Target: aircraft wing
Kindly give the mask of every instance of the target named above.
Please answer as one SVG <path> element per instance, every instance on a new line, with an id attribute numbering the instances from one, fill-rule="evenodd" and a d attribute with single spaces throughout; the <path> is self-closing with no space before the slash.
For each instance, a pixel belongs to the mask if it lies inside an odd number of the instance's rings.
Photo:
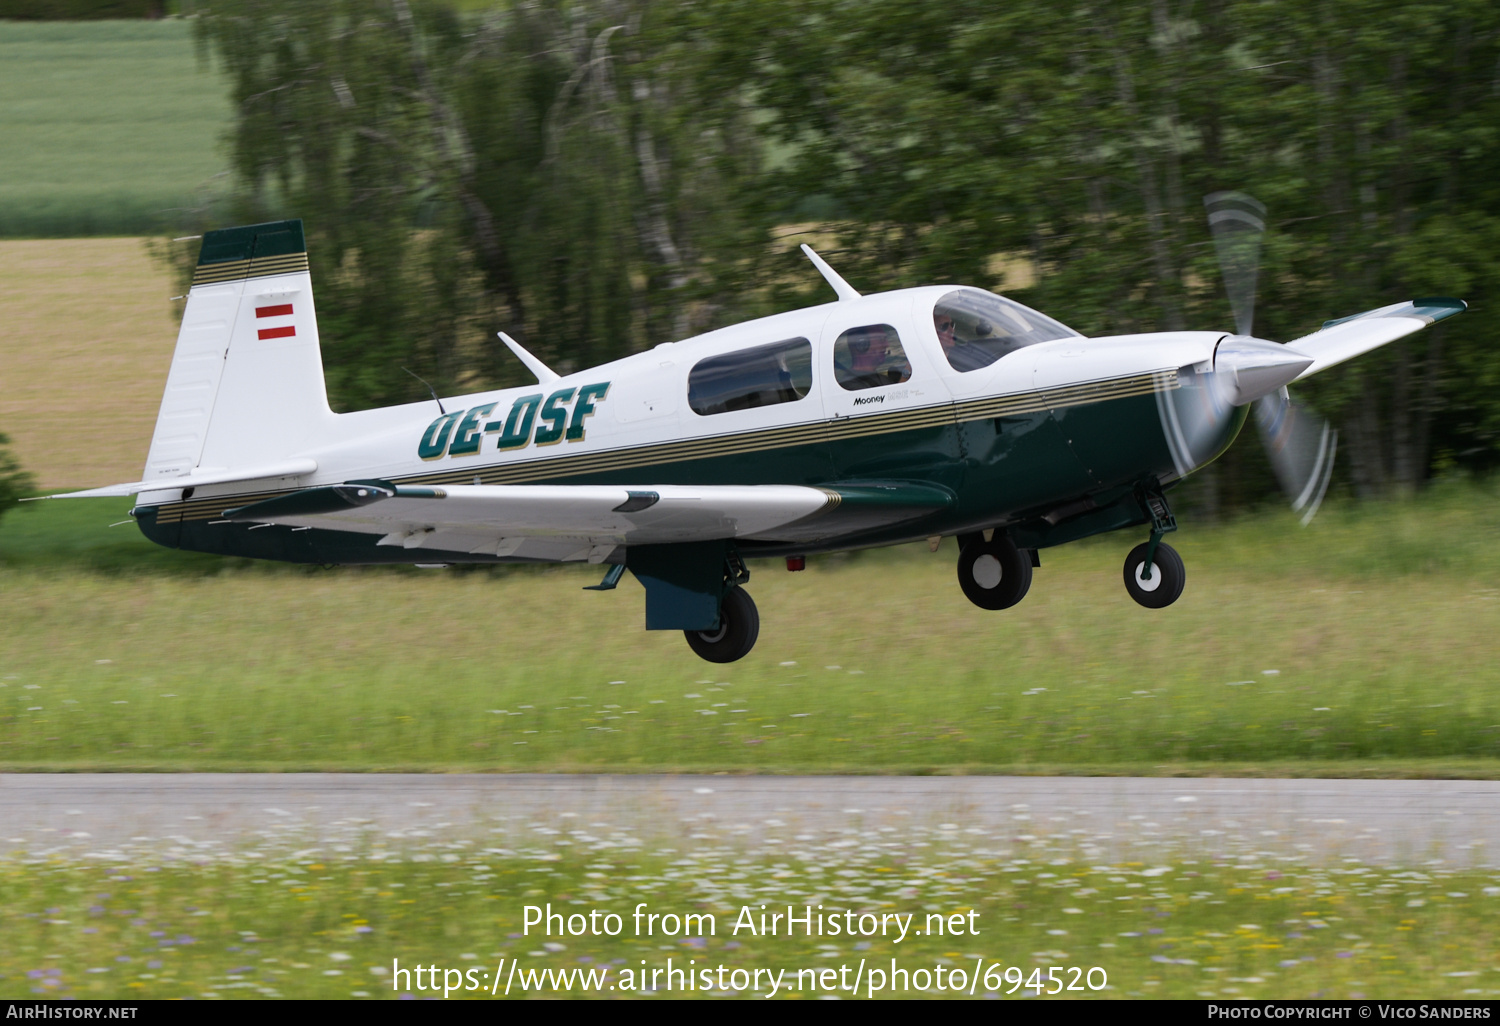
<path id="1" fill-rule="evenodd" d="M 1313 359 L 1314 363 L 1301 372 L 1296 381 L 1310 376 L 1467 309 L 1467 305 L 1461 300 L 1442 298 L 1426 298 L 1395 304 L 1325 323 L 1322 330 L 1287 343 L 1289 347 Z"/>
<path id="2" fill-rule="evenodd" d="M 955 497 L 944 488 L 900 482 L 870 482 L 813 487 L 785 485 L 713 486 L 512 485 L 406 486 L 384 481 L 352 481 L 343 484 L 310 488 L 224 511 L 225 520 L 381 534 L 379 544 L 510 556 L 532 541 L 551 552 L 559 545 L 575 555 L 555 558 L 603 558 L 616 546 L 728 539 L 793 542 L 854 534 L 916 519 L 952 505 Z"/>

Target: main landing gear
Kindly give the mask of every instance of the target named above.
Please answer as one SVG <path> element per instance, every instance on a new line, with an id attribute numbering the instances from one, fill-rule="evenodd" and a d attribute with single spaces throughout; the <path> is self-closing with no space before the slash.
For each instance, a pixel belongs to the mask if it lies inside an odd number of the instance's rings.
<path id="1" fill-rule="evenodd" d="M 613 589 L 627 567 L 646 589 L 646 630 L 681 630 L 691 650 L 704 660 L 717 663 L 731 663 L 749 654 L 758 637 L 760 616 L 753 601 L 742 586 L 750 580 L 750 572 L 730 541 L 717 541 L 638 545 L 628 548 L 624 565 L 612 565 L 597 590 Z"/>
<path id="2" fill-rule="evenodd" d="M 741 587 L 731 587 L 723 597 L 720 607 L 719 626 L 715 629 L 706 631 L 686 630 L 684 634 L 691 649 L 704 660 L 717 663 L 728 663 L 736 661 L 750 652 L 758 638 L 759 622 L 758 610 L 748 593 Z"/>
<path id="3" fill-rule="evenodd" d="M 997 531 L 988 542 L 980 535 L 969 536 L 962 542 L 957 570 L 960 587 L 971 602 L 984 609 L 999 610 L 1015 605 L 1026 595 L 1032 580 L 1032 561 L 1030 552 L 1019 550 L 1009 537 Z"/>

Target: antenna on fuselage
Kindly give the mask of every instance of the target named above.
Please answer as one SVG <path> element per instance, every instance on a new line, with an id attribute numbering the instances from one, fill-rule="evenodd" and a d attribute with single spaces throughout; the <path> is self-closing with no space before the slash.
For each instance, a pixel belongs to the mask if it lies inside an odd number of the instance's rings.
<path id="1" fill-rule="evenodd" d="M 426 386 L 439 407 L 440 413 L 447 414 L 435 390 L 427 381 L 403 366 L 401 369 Z"/>
<path id="2" fill-rule="evenodd" d="M 861 298 L 861 294 L 851 286 L 836 272 L 807 244 L 802 244 L 800 248 L 835 291 L 841 301 L 849 301 Z"/>
<path id="3" fill-rule="evenodd" d="M 506 333 L 502 331 L 497 333 L 499 337 L 507 346 L 537 378 L 539 384 L 546 384 L 556 380 L 561 377 L 529 352 Z"/>

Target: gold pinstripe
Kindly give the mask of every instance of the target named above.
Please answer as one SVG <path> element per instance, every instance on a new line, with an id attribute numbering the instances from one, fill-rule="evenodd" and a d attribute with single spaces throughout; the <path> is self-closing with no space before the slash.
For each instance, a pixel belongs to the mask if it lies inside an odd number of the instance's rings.
<path id="1" fill-rule="evenodd" d="M 1134 376 L 1053 388 L 1048 390 L 971 400 L 954 405 L 956 418 L 960 422 L 1021 414 L 1072 406 L 1078 406 L 1180 388 L 1176 368 Z"/>
<path id="2" fill-rule="evenodd" d="M 1077 406 L 1172 390 L 1180 387 L 1176 369 L 1054 388 L 1049 390 L 992 397 L 902 411 L 804 424 L 753 432 L 641 446 L 635 448 L 541 458 L 495 466 L 460 469 L 400 477 L 395 482 L 404 485 L 470 484 L 477 478 L 484 485 L 531 483 L 553 479 L 827 442 L 833 442 Z M 281 491 L 244 496 L 227 496 L 163 505 L 158 512 L 159 524 L 217 519 L 225 507 L 277 497 L 291 492 Z M 838 493 L 830 493 L 835 504 Z"/>
<path id="3" fill-rule="evenodd" d="M 195 271 L 192 286 L 213 284 L 250 278 L 307 271 L 309 267 L 307 253 L 247 259 L 198 266 Z"/>

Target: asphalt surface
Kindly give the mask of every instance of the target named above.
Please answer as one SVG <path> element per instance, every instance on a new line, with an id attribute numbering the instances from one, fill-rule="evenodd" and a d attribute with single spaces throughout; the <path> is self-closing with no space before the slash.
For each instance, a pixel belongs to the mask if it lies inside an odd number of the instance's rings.
<path id="1" fill-rule="evenodd" d="M 837 832 L 953 833 L 1007 842 L 1071 842 L 1117 858 L 1143 848 L 1227 852 L 1247 850 L 1410 864 L 1435 860 L 1462 865 L 1489 865 L 1500 856 L 1500 781 L 992 777 L 828 777 L 597 775 L 169 774 L 0 774 L 0 852 L 208 849 L 276 840 L 323 844 L 361 836 L 385 844 L 526 830 L 618 832 L 661 843 L 769 843 Z"/>

